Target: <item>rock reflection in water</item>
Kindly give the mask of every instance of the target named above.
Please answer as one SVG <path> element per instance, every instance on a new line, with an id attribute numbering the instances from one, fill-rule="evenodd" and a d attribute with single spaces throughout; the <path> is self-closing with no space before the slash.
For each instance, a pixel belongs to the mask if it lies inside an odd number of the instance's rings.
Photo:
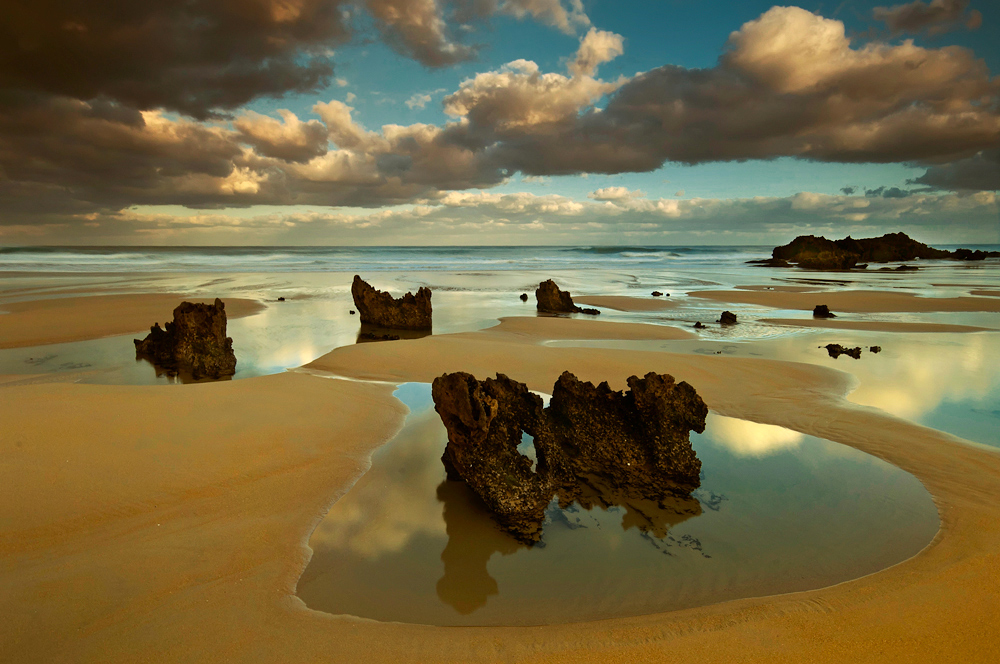
<path id="1" fill-rule="evenodd" d="M 489 597 L 500 594 L 498 583 L 489 573 L 487 565 L 495 553 L 507 556 L 530 548 L 502 530 L 494 521 L 485 505 L 464 482 L 446 480 L 436 488 L 437 499 L 444 504 L 443 514 L 448 540 L 441 555 L 445 573 L 436 585 L 438 597 L 463 615 L 468 615 L 485 606 Z M 547 524 L 572 530 L 589 527 L 577 520 L 571 521 L 565 514 L 598 509 L 612 513 L 622 512 L 621 528 L 624 532 L 634 528 L 645 535 L 653 547 L 665 551 L 666 547 L 654 541 L 665 539 L 671 527 L 702 513 L 700 502 L 689 496 L 668 498 L 664 501 L 624 499 L 594 478 L 581 483 L 573 501 L 560 505 L 558 499 L 553 500 L 546 511 Z M 540 546 L 544 549 L 544 535 Z"/>
<path id="2" fill-rule="evenodd" d="M 703 464 L 702 486 L 689 497 L 666 500 L 661 504 L 618 499 L 591 479 L 575 503 L 560 506 L 557 499 L 546 506 L 543 540 L 529 548 L 501 530 L 463 482 L 447 481 L 440 459 L 447 435 L 431 405 L 429 385 L 407 384 L 396 392 L 412 411 L 398 436 L 373 454 L 371 469 L 335 504 L 308 540 L 314 554 L 298 583 L 297 594 L 311 609 L 380 620 L 443 625 L 524 625 L 571 622 L 678 609 L 744 597 L 817 588 L 870 573 L 915 554 L 932 539 L 939 525 L 931 498 L 915 478 L 879 460 L 846 447 L 771 427 L 711 416 L 705 433 L 691 440 Z M 748 449 L 733 444 L 750 434 L 759 439 Z"/>

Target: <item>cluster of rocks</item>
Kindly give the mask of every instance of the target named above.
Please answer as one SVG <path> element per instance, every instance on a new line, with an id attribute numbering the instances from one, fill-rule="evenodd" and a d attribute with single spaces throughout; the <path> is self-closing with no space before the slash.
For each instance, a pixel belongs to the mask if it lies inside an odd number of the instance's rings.
<path id="1" fill-rule="evenodd" d="M 837 359 L 842 355 L 846 355 L 855 359 L 860 359 L 862 352 L 862 347 L 847 348 L 839 344 L 829 344 L 823 347 L 827 350 L 830 357 Z M 882 351 L 881 346 L 870 346 L 869 352 L 876 354 Z"/>
<path id="2" fill-rule="evenodd" d="M 670 375 L 650 373 L 643 378 L 629 377 L 627 393 L 614 391 L 605 383 L 595 386 L 565 371 L 554 385 L 549 407 L 523 384 L 501 375 L 481 381 L 466 372 L 444 374 L 433 381 L 432 392 L 435 407 L 448 433 L 448 443 L 442 458 L 449 480 L 463 480 L 486 504 L 497 523 L 518 540 L 531 545 L 540 539 L 546 508 L 555 496 L 563 507 L 577 501 L 583 506 L 649 502 L 654 505 L 679 497 L 687 497 L 699 486 L 701 463 L 690 444 L 689 431 L 704 432 L 707 407 L 693 388 L 685 382 L 676 383 Z M 536 458 L 535 465 L 517 449 L 525 432 L 532 437 Z"/>
<path id="3" fill-rule="evenodd" d="M 814 307 L 813 314 L 813 318 L 824 318 L 822 319 L 834 318 L 837 316 L 830 311 L 827 305 L 818 305 Z"/>
<path id="4" fill-rule="evenodd" d="M 831 240 L 821 236 L 799 236 L 788 244 L 773 248 L 772 258 L 749 263 L 773 267 L 798 267 L 817 270 L 845 270 L 866 268 L 868 263 L 880 263 L 928 259 L 982 260 L 991 257 L 1000 257 L 1000 252 L 986 252 L 978 250 L 960 249 L 953 251 L 937 249 L 917 241 L 900 232 L 873 238 L 854 239 L 849 236 L 839 240 Z M 897 270 L 913 270 L 913 266 L 900 266 Z"/>
<path id="5" fill-rule="evenodd" d="M 561 290 L 553 280 L 549 279 L 540 283 L 535 292 L 537 311 L 545 313 L 581 313 L 591 315 L 599 315 L 600 313 L 597 309 L 589 308 L 582 308 L 574 304 L 570 292 Z"/>
<path id="6" fill-rule="evenodd" d="M 233 348 L 233 340 L 227 336 L 227 318 L 224 301 L 216 298 L 213 304 L 183 302 L 173 310 L 173 321 L 165 323 L 165 330 L 155 323 L 146 338 L 134 340 L 137 359 L 146 359 L 172 376 L 181 373 L 189 374 L 195 379 L 206 378 L 218 378 L 234 374 L 237 362 Z"/>

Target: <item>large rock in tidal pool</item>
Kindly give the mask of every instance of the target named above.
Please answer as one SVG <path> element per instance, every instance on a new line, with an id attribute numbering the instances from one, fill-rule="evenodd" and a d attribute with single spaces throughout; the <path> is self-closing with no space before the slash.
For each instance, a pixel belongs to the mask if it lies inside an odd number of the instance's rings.
<path id="1" fill-rule="evenodd" d="M 142 340 L 134 340 L 137 359 L 146 359 L 171 374 L 188 373 L 195 379 L 207 377 L 217 378 L 234 374 L 237 362 L 233 349 L 232 339 L 227 336 L 227 319 L 224 302 L 217 298 L 213 304 L 183 302 L 173 311 L 173 322 L 167 322 L 163 330 L 158 323 L 153 325 L 148 336 Z"/>
<path id="2" fill-rule="evenodd" d="M 582 308 L 574 304 L 569 291 L 562 291 L 552 279 L 540 283 L 535 292 L 538 311 L 545 313 L 582 313 L 592 315 L 599 315 L 599 310 L 590 308 Z"/>
<path id="3" fill-rule="evenodd" d="M 658 520 L 645 505 L 690 499 L 690 492 L 699 486 L 701 464 L 690 443 L 689 431 L 703 432 L 708 408 L 688 383 L 676 383 L 671 376 L 649 373 L 643 378 L 629 377 L 627 392 L 612 391 L 606 382 L 596 386 L 565 371 L 556 382 L 548 408 L 526 386 L 503 375 L 480 381 L 468 373 L 446 374 L 434 380 L 432 392 L 435 407 L 448 431 L 448 443 L 442 458 L 450 480 L 462 480 L 483 500 L 499 525 L 521 542 L 532 543 L 539 540 L 547 506 L 555 496 L 563 507 L 575 501 L 586 507 L 623 504 L 632 512 L 645 512 L 645 521 L 654 525 Z M 536 458 L 535 466 L 517 450 L 524 433 L 532 437 Z"/>
<path id="4" fill-rule="evenodd" d="M 354 301 L 362 323 L 388 329 L 413 330 L 430 330 L 432 325 L 431 289 L 422 286 L 415 295 L 409 292 L 397 299 L 387 292 L 377 290 L 362 279 L 359 275 L 355 275 L 351 290 Z"/>

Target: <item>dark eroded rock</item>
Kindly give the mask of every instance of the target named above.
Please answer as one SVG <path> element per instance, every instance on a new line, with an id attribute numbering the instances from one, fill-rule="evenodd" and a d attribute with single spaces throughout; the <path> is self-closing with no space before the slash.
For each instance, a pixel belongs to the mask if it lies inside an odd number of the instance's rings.
<path id="1" fill-rule="evenodd" d="M 579 307 L 573 303 L 570 292 L 560 290 L 553 280 L 550 279 L 540 283 L 535 292 L 538 311 L 545 313 L 582 313 L 597 316 L 600 312 L 596 309 Z"/>
<path id="2" fill-rule="evenodd" d="M 622 504 L 647 516 L 652 510 L 642 507 L 643 501 L 659 504 L 671 499 L 685 499 L 698 486 L 701 464 L 690 444 L 689 431 L 703 432 L 708 408 L 690 385 L 676 382 L 671 376 L 649 373 L 643 378 L 629 377 L 627 393 L 614 391 L 605 383 L 595 386 L 564 371 L 554 386 L 549 406 L 545 409 L 541 398 L 502 374 L 480 382 L 468 373 L 446 374 L 434 380 L 432 391 L 435 406 L 448 432 L 448 444 L 442 459 L 450 480 L 463 480 L 482 499 L 497 522 L 517 539 L 530 544 L 539 540 L 546 507 L 555 496 L 564 507 L 575 501 L 584 506 Z M 534 470 L 530 460 L 517 450 L 524 432 L 532 437 L 536 456 Z"/>
<path id="3" fill-rule="evenodd" d="M 733 325 L 737 323 L 737 318 L 735 314 L 728 311 L 724 311 L 717 322 L 723 325 Z"/>
<path id="4" fill-rule="evenodd" d="M 874 354 L 880 353 L 882 349 L 881 348 L 880 346 L 871 346 L 869 349 L 870 352 Z"/>
<path id="5" fill-rule="evenodd" d="M 813 314 L 814 318 L 834 318 L 837 316 L 829 311 L 828 305 L 818 305 L 813 309 Z"/>
<path id="6" fill-rule="evenodd" d="M 908 261 L 918 259 L 937 259 L 982 260 L 988 257 L 1000 256 L 1000 252 L 987 252 L 962 249 L 951 251 L 934 248 L 913 239 L 903 233 L 892 233 L 875 238 L 854 239 L 849 236 L 839 240 L 830 240 L 821 236 L 799 236 L 788 244 L 774 248 L 771 259 L 750 262 L 755 264 L 779 267 L 794 265 L 807 269 L 824 270 L 843 270 L 864 268 L 869 263 L 882 263 Z M 900 266 L 897 270 L 908 271 L 916 268 L 911 266 Z"/>
<path id="7" fill-rule="evenodd" d="M 659 297 L 663 296 L 663 293 L 659 291 L 654 291 L 650 294 L 654 297 Z"/>
<path id="8" fill-rule="evenodd" d="M 696 329 L 706 329 L 706 326 L 699 321 L 695 323 L 693 327 Z"/>
<path id="9" fill-rule="evenodd" d="M 523 302 L 527 302 L 528 300 L 528 296 L 526 293 L 522 293 L 520 296 L 521 301 Z"/>
<path id="10" fill-rule="evenodd" d="M 839 344 L 829 344 L 824 347 L 828 350 L 829 356 L 835 359 L 839 358 L 840 355 L 846 355 L 855 359 L 860 359 L 862 349 L 859 347 L 849 348 L 842 346 Z"/>
<path id="11" fill-rule="evenodd" d="M 415 295 L 409 292 L 397 299 L 389 293 L 375 289 L 355 274 L 352 286 L 352 295 L 362 323 L 390 329 L 415 330 L 428 330 L 432 328 L 431 290 L 422 286 Z"/>
<path id="12" fill-rule="evenodd" d="M 173 311 L 173 322 L 167 322 L 163 330 L 158 323 L 151 327 L 149 335 L 143 340 L 134 340 L 137 358 L 146 359 L 169 373 L 188 372 L 196 379 L 207 377 L 216 378 L 234 374 L 237 361 L 233 350 L 232 339 L 226 336 L 227 320 L 224 302 L 217 298 L 213 304 L 183 302 Z"/>

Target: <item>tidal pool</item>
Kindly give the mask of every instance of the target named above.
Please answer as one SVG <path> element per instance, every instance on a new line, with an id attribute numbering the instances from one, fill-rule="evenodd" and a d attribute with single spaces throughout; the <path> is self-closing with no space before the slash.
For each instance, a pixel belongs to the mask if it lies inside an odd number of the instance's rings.
<path id="1" fill-rule="evenodd" d="M 702 484 L 689 500 L 679 500 L 654 514 L 625 505 L 587 511 L 574 504 L 564 510 L 550 504 L 540 545 L 523 546 L 497 528 L 477 498 L 460 482 L 447 482 L 440 457 L 448 438 L 432 405 L 429 384 L 402 385 L 395 394 L 412 410 L 400 434 L 373 454 L 371 467 L 330 510 L 308 541 L 314 555 L 298 583 L 298 595 L 312 609 L 379 620 L 442 625 L 550 624 L 653 613 L 748 597 L 818 588 L 869 574 L 913 556 L 931 541 L 940 525 L 932 499 L 916 478 L 885 462 L 848 447 L 777 427 L 710 415 L 706 433 L 691 438 L 703 465 Z"/>

